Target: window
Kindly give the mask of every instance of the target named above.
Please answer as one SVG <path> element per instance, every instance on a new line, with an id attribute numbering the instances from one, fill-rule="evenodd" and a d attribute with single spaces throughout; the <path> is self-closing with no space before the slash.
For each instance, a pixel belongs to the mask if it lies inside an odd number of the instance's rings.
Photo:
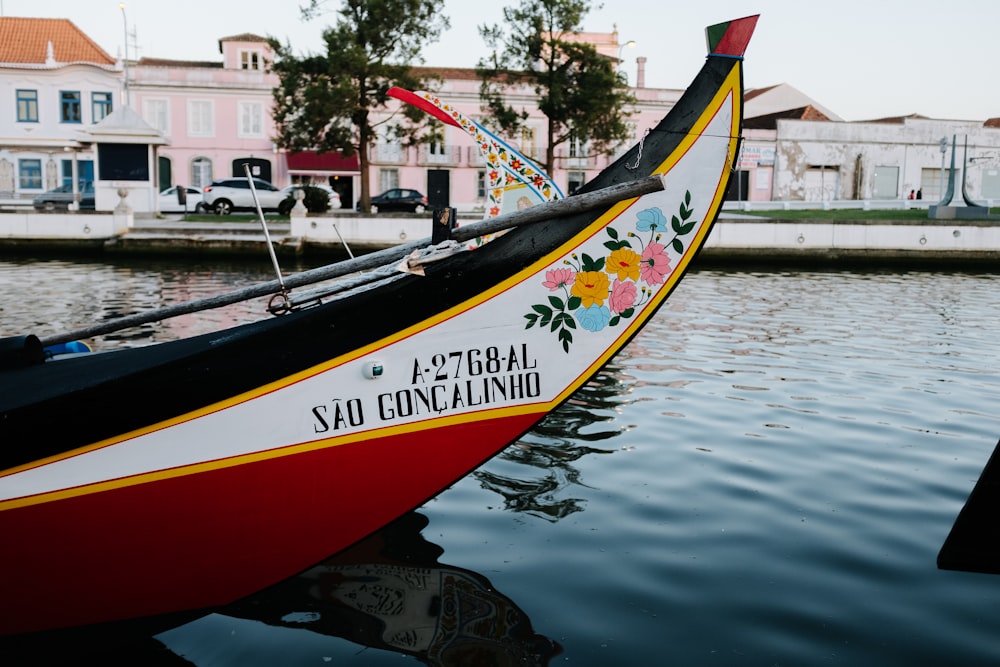
<path id="1" fill-rule="evenodd" d="M 213 180 L 213 172 L 212 163 L 210 159 L 203 157 L 198 157 L 193 160 L 191 164 L 191 182 L 194 187 L 201 188 L 210 184 Z"/>
<path id="2" fill-rule="evenodd" d="M 188 102 L 188 135 L 194 137 L 209 137 L 214 136 L 213 109 L 213 102 L 205 100 L 192 100 Z"/>
<path id="3" fill-rule="evenodd" d="M 262 59 L 261 52 L 256 50 L 243 50 L 239 52 L 240 62 L 240 68 L 246 70 L 262 70 Z"/>
<path id="4" fill-rule="evenodd" d="M 77 180 L 81 183 L 94 181 L 93 160 L 79 160 L 77 163 Z M 61 185 L 71 186 L 73 179 L 73 161 L 65 159 L 61 161 Z"/>
<path id="5" fill-rule="evenodd" d="M 239 115 L 238 122 L 238 136 L 243 137 L 263 137 L 263 107 L 262 103 L 256 102 L 240 102 L 238 106 L 238 111 Z"/>
<path id="6" fill-rule="evenodd" d="M 586 176 L 583 171 L 567 171 L 567 192 L 571 194 L 575 193 L 585 182 Z"/>
<path id="7" fill-rule="evenodd" d="M 535 148 L 535 132 L 534 128 L 526 127 L 522 127 L 520 131 L 520 142 L 519 149 L 521 153 L 530 158 L 534 158 Z"/>
<path id="8" fill-rule="evenodd" d="M 771 173 L 771 169 L 767 168 L 757 168 L 755 174 L 755 189 L 766 191 L 770 189 Z"/>
<path id="9" fill-rule="evenodd" d="M 20 89 L 16 91 L 17 112 L 17 122 L 39 122 L 38 107 L 38 94 L 37 90 L 22 90 Z"/>
<path id="10" fill-rule="evenodd" d="M 147 144 L 97 144 L 99 172 L 100 180 L 141 181 L 148 181 L 150 176 L 149 163 L 149 150 Z"/>
<path id="11" fill-rule="evenodd" d="M 587 153 L 586 142 L 574 134 L 570 136 L 568 141 L 569 145 L 569 157 L 573 158 L 586 157 Z"/>
<path id="12" fill-rule="evenodd" d="M 982 183 L 980 196 L 987 199 L 993 199 L 1000 198 L 1000 170 L 994 169 L 986 169 L 983 174 L 982 179 Z"/>
<path id="13" fill-rule="evenodd" d="M 379 169 L 379 178 L 380 192 L 384 192 L 391 189 L 398 188 L 399 184 L 399 174 L 398 170 L 393 168 L 394 169 Z"/>
<path id="14" fill-rule="evenodd" d="M 427 136 L 427 151 L 428 155 L 437 156 L 445 156 L 445 130 L 442 123 L 438 122 L 434 122 L 432 127 Z"/>
<path id="15" fill-rule="evenodd" d="M 169 108 L 168 101 L 164 99 L 150 99 L 148 98 L 143 100 L 143 118 L 150 126 L 169 136 Z"/>
<path id="16" fill-rule="evenodd" d="M 79 91 L 60 91 L 60 121 L 66 123 L 82 123 L 81 96 Z"/>
<path id="17" fill-rule="evenodd" d="M 921 173 L 921 180 L 922 198 L 934 201 L 938 201 L 943 198 L 947 185 L 945 170 L 938 168 L 922 168 Z"/>
<path id="18" fill-rule="evenodd" d="M 41 159 L 18 159 L 19 187 L 22 189 L 42 189 L 42 170 Z"/>
<path id="19" fill-rule="evenodd" d="M 112 112 L 112 94 L 109 92 L 94 92 L 92 95 L 92 122 L 95 123 L 99 122 Z"/>
<path id="20" fill-rule="evenodd" d="M 875 167 L 873 180 L 874 180 L 871 199 L 896 199 L 899 195 L 899 166 L 894 166 L 880 165 Z"/>
<path id="21" fill-rule="evenodd" d="M 487 173 L 484 169 L 477 172 L 477 198 L 484 199 L 487 197 Z"/>

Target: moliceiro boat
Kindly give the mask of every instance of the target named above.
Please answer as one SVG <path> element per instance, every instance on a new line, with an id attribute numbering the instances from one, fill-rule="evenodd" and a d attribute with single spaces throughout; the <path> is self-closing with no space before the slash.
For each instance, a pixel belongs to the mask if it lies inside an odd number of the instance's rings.
<path id="1" fill-rule="evenodd" d="M 739 150 L 742 115 L 742 59 L 756 16 L 708 28 L 709 55 L 701 71 L 668 116 L 575 195 L 457 228 L 451 240 L 425 249 L 406 245 L 207 300 L 125 317 L 76 332 L 37 337 L 31 333 L 0 340 L 0 572 L 0 634 L 14 634 L 225 605 L 302 572 L 419 506 L 517 439 L 585 383 L 638 332 L 664 302 L 695 258 L 718 214 Z M 271 294 L 274 317 L 195 337 L 134 348 L 46 357 L 45 348 L 183 312 Z"/>

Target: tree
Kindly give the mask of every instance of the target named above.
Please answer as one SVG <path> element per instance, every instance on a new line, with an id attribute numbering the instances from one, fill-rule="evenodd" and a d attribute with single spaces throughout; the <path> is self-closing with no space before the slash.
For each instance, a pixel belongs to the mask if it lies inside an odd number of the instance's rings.
<path id="1" fill-rule="evenodd" d="M 592 148 L 599 153 L 611 152 L 630 136 L 627 107 L 635 102 L 625 81 L 617 72 L 617 60 L 598 53 L 593 45 L 581 41 L 575 36 L 581 31 L 583 19 L 590 8 L 589 0 L 520 0 L 520 7 L 505 7 L 503 24 L 495 26 L 480 26 L 479 32 L 493 52 L 492 58 L 480 60 L 477 69 L 481 82 L 480 95 L 493 123 L 511 137 L 523 128 L 528 113 L 509 104 L 507 92 L 513 87 L 527 84 L 533 87 L 538 99 L 538 109 L 548 118 L 545 170 L 551 174 L 554 168 L 556 147 L 569 140 L 589 141 Z"/>
<path id="2" fill-rule="evenodd" d="M 277 55 L 270 68 L 279 76 L 280 84 L 274 91 L 274 118 L 277 128 L 276 145 L 291 150 L 342 151 L 346 156 L 358 154 L 361 177 L 361 210 L 370 211 L 370 169 L 369 150 L 378 138 L 371 111 L 386 107 L 388 89 L 394 85 L 413 90 L 425 87 L 423 82 L 411 73 L 410 64 L 421 62 L 421 48 L 450 26 L 448 18 L 442 15 L 443 0 L 343 0 L 334 25 L 323 31 L 326 53 L 295 57 L 290 46 L 269 40 Z M 391 130 L 410 140 L 419 130 L 420 113 L 414 109 L 403 109 L 406 116 L 414 121 L 395 124 Z M 301 12 L 306 19 L 316 17 L 325 3 L 321 0 L 312 0 Z"/>

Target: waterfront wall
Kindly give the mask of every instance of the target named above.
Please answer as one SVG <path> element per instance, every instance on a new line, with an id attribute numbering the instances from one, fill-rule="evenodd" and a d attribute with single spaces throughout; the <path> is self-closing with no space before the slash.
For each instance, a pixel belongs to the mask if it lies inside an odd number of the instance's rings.
<path id="1" fill-rule="evenodd" d="M 351 247 L 387 247 L 431 237 L 432 221 L 430 217 L 388 217 L 356 216 L 346 217 L 296 215 L 294 210 L 290 220 L 289 235 L 308 243 L 323 244 L 347 243 Z"/>
<path id="2" fill-rule="evenodd" d="M 111 239 L 127 231 L 134 223 L 133 214 L 117 212 L 111 213 L 82 213 L 76 212 L 54 213 L 16 212 L 0 214 L 0 239 L 10 239 L 29 240 L 33 239 L 98 240 Z"/>
<path id="3" fill-rule="evenodd" d="M 726 214 L 714 226 L 701 258 L 736 265 L 744 262 L 801 265 L 832 265 L 845 264 L 881 266 L 900 261 L 929 266 L 996 266 L 1000 265 L 1000 224 L 992 221 L 934 220 L 911 222 L 862 221 L 838 222 L 766 219 Z M 267 257 L 266 241 L 259 222 L 190 222 L 141 219 L 134 221 L 128 216 L 65 214 L 0 214 L 0 252 L 79 252 L 133 255 L 235 255 Z M 277 253 L 284 256 L 325 255 L 344 257 L 350 252 L 356 255 L 431 237 L 431 216 L 411 217 L 307 216 L 269 221 L 269 236 Z"/>

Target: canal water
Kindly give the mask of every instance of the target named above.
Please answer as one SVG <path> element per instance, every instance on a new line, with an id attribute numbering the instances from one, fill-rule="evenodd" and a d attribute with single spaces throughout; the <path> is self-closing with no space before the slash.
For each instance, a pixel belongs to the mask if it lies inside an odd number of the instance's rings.
<path id="1" fill-rule="evenodd" d="M 0 660 L 4 665 L 77 664 L 92 655 L 98 664 L 229 666 L 388 665 L 802 665 L 1000 665 L 1000 576 L 938 570 L 935 557 L 1000 435 L 1000 276 L 981 273 L 696 270 L 685 279 L 652 323 L 588 385 L 522 440 L 389 529 L 289 582 L 214 613 L 140 630 L 133 627 L 48 635 L 35 642 L 0 641 Z M 267 263 L 112 263 L 17 259 L 0 261 L 0 332 L 50 334 L 120 314 L 222 292 L 270 277 Z M 263 304 L 252 302 L 96 340 L 99 349 L 173 338 L 256 317 Z"/>

